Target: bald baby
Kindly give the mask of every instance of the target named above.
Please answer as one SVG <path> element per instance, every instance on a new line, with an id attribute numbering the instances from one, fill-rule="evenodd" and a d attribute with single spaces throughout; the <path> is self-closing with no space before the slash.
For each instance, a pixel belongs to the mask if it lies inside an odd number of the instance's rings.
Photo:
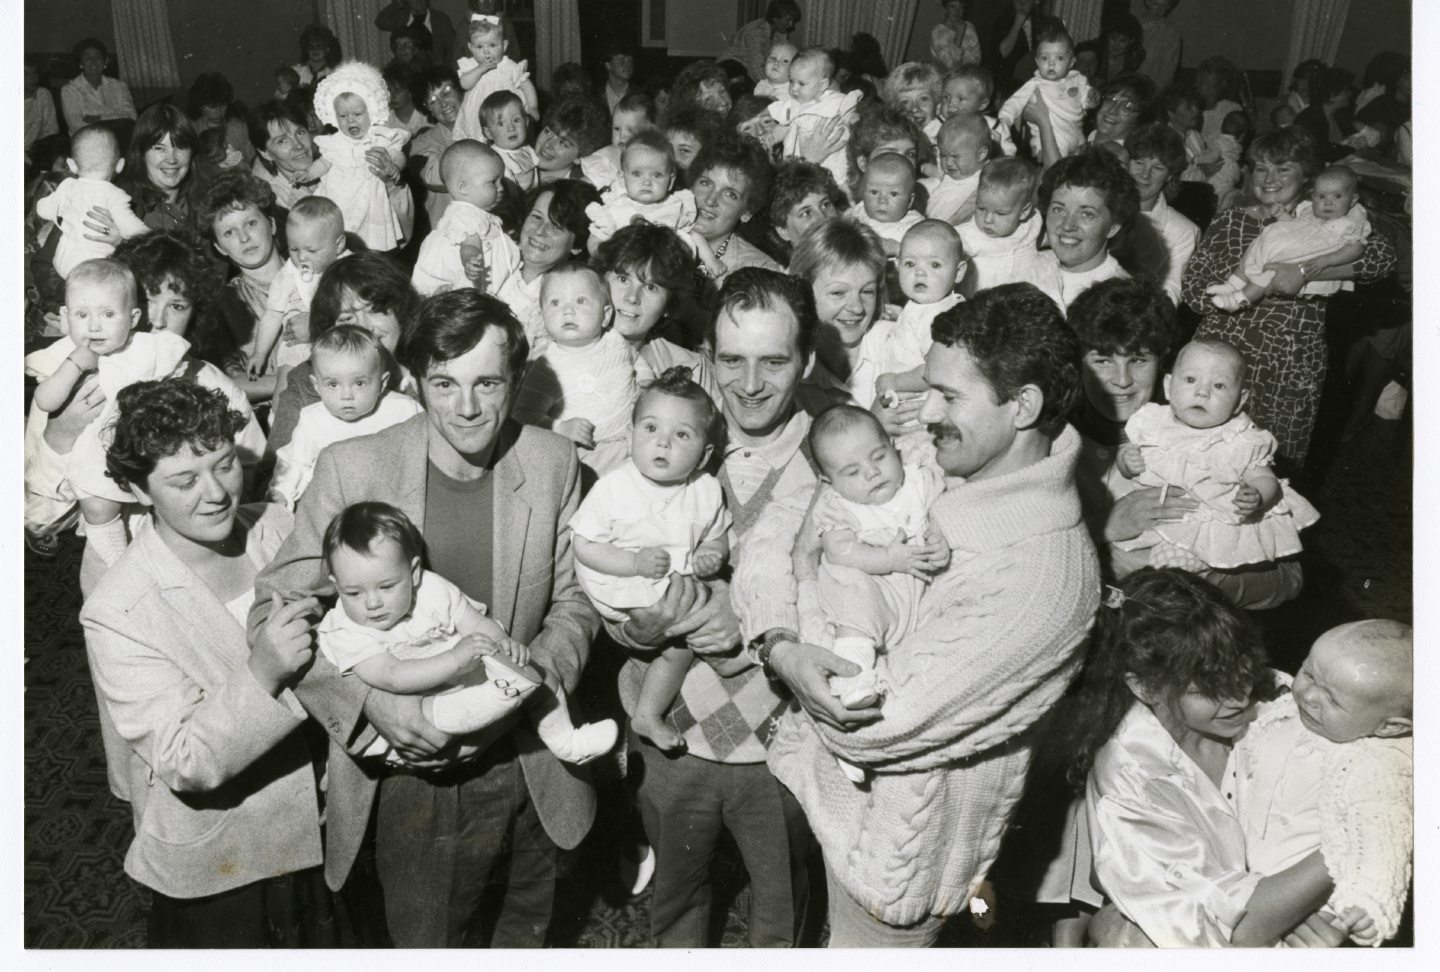
<path id="1" fill-rule="evenodd" d="M 1334 742 L 1343 743 L 1366 737 L 1394 737 L 1411 735 L 1413 722 L 1413 628 L 1402 623 L 1388 620 L 1368 620 L 1341 625 L 1323 634 L 1314 645 L 1291 686 L 1301 720 L 1308 729 Z"/>

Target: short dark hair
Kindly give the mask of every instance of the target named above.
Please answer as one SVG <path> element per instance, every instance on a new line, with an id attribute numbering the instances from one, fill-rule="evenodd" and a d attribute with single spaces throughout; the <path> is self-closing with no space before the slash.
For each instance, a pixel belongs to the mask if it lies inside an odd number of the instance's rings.
<path id="1" fill-rule="evenodd" d="M 822 166 L 802 159 L 787 159 L 774 169 L 769 198 L 769 216 L 772 224 L 778 227 L 784 224 L 794 207 L 810 195 L 818 193 L 827 197 L 836 205 L 837 212 L 845 208 L 844 195 L 830 171 Z"/>
<path id="2" fill-rule="evenodd" d="M 73 55 L 78 62 L 88 50 L 95 50 L 108 60 L 109 52 L 105 44 L 96 37 L 87 37 L 76 43 L 72 49 Z"/>
<path id="3" fill-rule="evenodd" d="M 1013 283 L 990 288 L 938 315 L 932 326 L 933 341 L 950 348 L 962 343 L 999 402 L 1012 401 L 1025 384 L 1039 387 L 1044 401 L 1034 426 L 1042 433 L 1054 434 L 1060 429 L 1080 397 L 1079 352 L 1074 332 L 1067 326 L 1058 306 L 1031 283 Z"/>
<path id="4" fill-rule="evenodd" d="M 146 297 L 158 293 L 168 283 L 192 305 L 190 321 L 184 336 L 191 346 L 192 356 L 224 370 L 244 362 L 244 356 L 219 307 L 220 298 L 225 291 L 222 274 L 206 248 L 187 232 L 155 231 L 121 241 L 111 258 L 127 265 L 135 276 L 138 306 L 147 309 Z"/>
<path id="5" fill-rule="evenodd" d="M 675 366 L 667 369 L 640 392 L 632 411 L 632 422 L 638 418 L 643 404 L 652 396 L 661 394 L 691 402 L 699 406 L 704 417 L 702 429 L 707 444 L 713 446 L 719 444 L 722 438 L 724 426 L 722 414 L 712 398 L 692 377 L 692 369 L 685 366 Z"/>
<path id="6" fill-rule="evenodd" d="M 509 88 L 494 91 L 482 101 L 479 110 L 481 120 L 498 113 L 506 107 L 512 105 L 519 107 L 524 115 L 524 103 L 519 94 Z M 529 118 L 527 114 L 526 119 L 528 125 Z"/>
<path id="7" fill-rule="evenodd" d="M 609 137 L 610 123 L 609 114 L 591 99 L 584 97 L 571 97 L 554 103 L 542 118 L 542 126 L 576 143 L 579 158 L 588 155 L 607 144 Z"/>
<path id="8" fill-rule="evenodd" d="M 1092 285 L 1075 298 L 1068 311 L 1068 322 L 1076 337 L 1081 357 L 1092 351 L 1108 355 L 1148 352 L 1163 362 L 1173 351 L 1179 336 L 1175 308 L 1158 283 L 1130 278 L 1112 278 Z"/>
<path id="9" fill-rule="evenodd" d="M 581 64 L 573 61 L 558 64 L 551 74 L 550 83 L 551 94 L 557 97 L 566 97 L 567 88 L 571 96 L 582 95 L 593 98 L 593 87 L 590 75 Z"/>
<path id="10" fill-rule="evenodd" d="M 203 72 L 196 77 L 187 92 L 188 112 L 192 118 L 198 118 L 202 108 L 210 105 L 223 104 L 228 108 L 234 97 L 232 85 L 221 72 Z"/>
<path id="11" fill-rule="evenodd" d="M 1104 198 L 1105 204 L 1120 229 L 1110 247 L 1117 248 L 1123 245 L 1139 213 L 1139 200 L 1137 188 L 1125 165 L 1112 153 L 1103 149 L 1090 148 L 1078 154 L 1061 159 L 1043 173 L 1040 185 L 1039 196 L 1042 213 L 1047 210 L 1055 191 L 1061 187 L 1088 188 L 1098 191 Z"/>
<path id="12" fill-rule="evenodd" d="M 522 200 L 520 210 L 522 219 L 529 215 L 540 195 L 552 193 L 549 208 L 549 220 L 573 234 L 576 246 L 582 253 L 586 252 L 590 230 L 590 219 L 585 210 L 590 204 L 602 202 L 599 190 L 589 183 L 571 179 L 564 179 L 548 184 L 541 183 L 527 191 Z"/>
<path id="13" fill-rule="evenodd" d="M 653 98 L 641 91 L 630 91 L 617 102 L 614 112 L 616 114 L 623 112 L 642 112 L 650 124 L 654 125 L 657 119 L 657 109 Z"/>
<path id="14" fill-rule="evenodd" d="M 764 150 L 752 140 L 731 132 L 722 132 L 712 140 L 704 144 L 691 165 L 692 182 L 709 169 L 718 168 L 739 172 L 745 176 L 748 186 L 745 203 L 745 210 L 752 215 L 763 208 L 769 195 L 771 167 Z"/>
<path id="15" fill-rule="evenodd" d="M 200 231 L 213 237 L 215 220 L 230 212 L 242 210 L 253 207 L 269 219 L 275 198 L 270 185 L 241 167 L 220 171 L 202 191 L 198 199 L 197 224 Z"/>
<path id="16" fill-rule="evenodd" d="M 393 314 L 399 322 L 403 333 L 407 331 L 419 307 L 421 299 L 414 288 L 410 277 L 395 259 L 382 252 L 363 251 L 343 256 L 323 273 L 311 303 L 310 330 L 312 341 L 336 324 L 347 289 L 377 312 Z"/>
<path id="17" fill-rule="evenodd" d="M 517 381 L 521 378 L 528 354 L 528 346 L 523 327 L 506 304 L 495 297 L 469 288 L 433 295 L 422 302 L 411 327 L 407 328 L 397 356 L 424 391 L 424 377 L 434 364 L 452 360 L 466 354 L 479 344 L 488 330 L 496 327 L 502 331 L 505 341 L 507 366 L 512 380 Z"/>
<path id="18" fill-rule="evenodd" d="M 1201 102 L 1199 94 L 1192 85 L 1181 82 L 1176 82 L 1167 87 L 1163 92 L 1162 100 L 1165 111 L 1169 114 L 1184 105 L 1192 105 L 1199 109 Z"/>
<path id="19" fill-rule="evenodd" d="M 275 80 L 280 81 L 287 81 L 294 87 L 299 85 L 299 76 L 297 71 L 290 65 L 281 65 L 275 70 L 274 75 Z"/>
<path id="20" fill-rule="evenodd" d="M 771 0 L 767 6 L 765 16 L 767 23 L 787 16 L 791 18 L 794 24 L 798 25 L 802 18 L 802 14 L 798 4 L 791 0 Z"/>
<path id="21" fill-rule="evenodd" d="M 819 324 L 811 285 L 798 277 L 759 267 L 746 267 L 735 270 L 727 277 L 720 290 L 714 312 L 710 317 L 706 328 L 708 344 L 712 349 L 716 348 L 716 325 L 721 311 L 733 315 L 737 311 L 788 309 L 797 321 L 798 350 L 803 357 L 814 351 Z"/>
<path id="22" fill-rule="evenodd" d="M 332 518 L 325 531 L 322 540 L 322 553 L 327 570 L 333 571 L 332 558 L 341 547 L 366 555 L 375 541 L 386 537 L 396 542 L 407 562 L 423 556 L 423 538 L 419 530 L 404 512 L 390 504 L 377 501 L 367 501 L 350 505 Z"/>
<path id="23" fill-rule="evenodd" d="M 1177 183 L 1187 166 L 1183 137 L 1173 127 L 1163 122 L 1155 122 L 1147 125 L 1137 126 L 1123 141 L 1130 160 L 1155 158 L 1170 172 L 1169 184 Z"/>
<path id="24" fill-rule="evenodd" d="M 1218 97 L 1223 100 L 1238 100 L 1242 74 L 1234 62 L 1222 56 L 1213 56 L 1202 61 L 1196 68 L 1196 77 L 1202 74 L 1208 74 L 1216 78 L 1218 86 Z"/>
<path id="25" fill-rule="evenodd" d="M 270 124 L 282 121 L 287 121 L 301 129 L 308 129 L 308 119 L 303 111 L 289 100 L 271 99 L 258 105 L 247 114 L 246 119 L 247 130 L 251 143 L 257 151 L 264 150 L 271 137 L 269 129 Z M 272 164 L 265 163 L 272 173 L 274 169 Z"/>
<path id="26" fill-rule="evenodd" d="M 408 24 L 391 32 L 389 40 L 389 49 L 394 53 L 400 40 L 410 39 L 419 52 L 433 52 L 433 36 L 429 30 L 417 25 Z"/>
<path id="27" fill-rule="evenodd" d="M 422 69 L 412 63 L 391 62 L 382 69 L 382 76 L 386 83 L 405 90 L 410 94 L 413 104 L 417 108 L 421 107 L 426 99 L 425 75 Z"/>
<path id="28" fill-rule="evenodd" d="M 859 425 L 869 425 L 878 430 L 883 438 L 888 438 L 883 426 L 875 415 L 870 411 L 853 404 L 837 404 L 826 409 L 816 416 L 807 437 L 812 456 L 817 464 L 821 465 L 819 445 L 821 438 L 832 431 L 844 431 Z M 831 474 L 830 470 L 821 468 L 827 476 Z"/>
<path id="29" fill-rule="evenodd" d="M 1062 43 L 1068 45 L 1073 53 L 1075 46 L 1075 41 L 1062 24 L 1057 21 L 1046 21 L 1036 33 L 1034 46 L 1037 51 L 1041 44 L 1050 43 Z"/>
<path id="30" fill-rule="evenodd" d="M 231 408 L 224 392 L 204 387 L 186 378 L 168 378 L 163 380 L 134 383 L 121 390 L 116 399 L 117 416 L 106 452 L 106 471 L 119 486 L 144 485 L 160 459 L 174 455 L 187 445 L 199 451 L 211 451 L 230 441 L 248 424 L 247 416 Z"/>
<path id="31" fill-rule="evenodd" d="M 672 297 L 693 292 L 697 258 L 674 229 L 646 222 L 622 226 L 610 239 L 600 244 L 591 262 L 600 273 L 619 272 L 642 276 L 649 282 L 666 289 Z"/>

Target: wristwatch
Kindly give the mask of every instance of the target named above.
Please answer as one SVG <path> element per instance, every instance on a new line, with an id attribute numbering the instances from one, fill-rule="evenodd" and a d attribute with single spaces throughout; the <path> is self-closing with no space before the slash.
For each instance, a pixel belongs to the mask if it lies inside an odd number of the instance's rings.
<path id="1" fill-rule="evenodd" d="M 770 663 L 771 654 L 775 646 L 782 643 L 799 643 L 799 636 L 794 631 L 782 628 L 772 628 L 749 642 L 747 649 L 753 658 L 759 663 L 766 678 L 773 680 L 778 678 Z"/>

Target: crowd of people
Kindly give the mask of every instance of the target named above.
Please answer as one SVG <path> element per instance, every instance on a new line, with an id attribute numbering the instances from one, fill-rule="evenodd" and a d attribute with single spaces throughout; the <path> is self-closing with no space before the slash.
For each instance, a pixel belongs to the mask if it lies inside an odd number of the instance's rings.
<path id="1" fill-rule="evenodd" d="M 1409 60 L 1380 54 L 1357 101 L 1345 71 L 1306 62 L 1270 119 L 1257 119 L 1229 60 L 1186 64 L 1166 0 L 1106 18 L 1100 38 L 1075 38 L 1040 0 L 1015 0 L 979 31 L 960 0 L 944 0 L 926 60 L 888 66 L 865 34 L 841 51 L 806 45 L 802 7 L 774 0 L 713 59 L 641 79 L 630 45 L 607 46 L 599 84 L 574 63 L 536 80 L 498 3 L 476 0 L 458 25 L 426 0 L 392 0 L 375 19 L 394 57 L 383 67 L 346 59 L 327 26 L 307 26 L 270 99 L 247 110 L 221 74 L 199 75 L 187 104 L 135 105 L 98 40 L 76 45 L 81 74 L 63 88 L 65 135 L 33 70 L 26 74 L 26 544 L 51 557 L 67 530 L 84 534 L 81 612 L 112 788 L 135 812 L 126 872 L 152 892 L 148 942 L 163 947 L 343 945 L 356 902 L 382 901 L 386 938 L 401 947 L 471 944 L 482 902 L 496 901 L 491 946 L 544 945 L 562 861 L 606 812 L 637 819 L 633 891 L 650 884 L 649 935 L 656 946 L 708 945 L 712 862 L 728 832 L 749 877 L 751 946 L 836 946 L 930 946 L 950 917 L 990 908 L 1008 824 L 1045 793 L 1056 847 L 1032 901 L 1057 906 L 1056 945 L 1378 944 L 1396 937 L 1412 871 L 1412 631 L 1397 620 L 1363 619 L 1325 633 L 1296 674 L 1271 669 L 1252 613 L 1298 596 L 1303 532 L 1317 517 L 1308 460 L 1330 355 L 1324 327 L 1332 295 L 1397 273 L 1396 241 L 1369 219 L 1350 159 L 1409 161 Z M 1408 354 L 1409 319 L 1384 321 L 1362 344 L 1388 379 Z M 615 711 L 582 711 L 591 653 L 618 653 Z M 621 794 L 596 801 L 595 762 L 623 771 Z"/>

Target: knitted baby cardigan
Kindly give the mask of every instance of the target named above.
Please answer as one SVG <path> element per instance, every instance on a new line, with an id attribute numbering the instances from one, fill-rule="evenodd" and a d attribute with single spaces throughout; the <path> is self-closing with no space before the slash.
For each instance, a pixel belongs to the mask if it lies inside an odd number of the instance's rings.
<path id="1" fill-rule="evenodd" d="M 1096 609 L 1100 584 L 1096 554 L 1081 519 L 1073 478 L 1080 437 L 1067 425 L 1046 458 L 1015 473 L 975 482 L 952 480 L 931 512 L 952 546 L 952 564 L 925 595 L 917 628 L 899 641 L 877 665 L 888 688 L 881 722 L 847 733 L 835 732 L 794 710 L 781 717 L 767 757 L 773 773 L 797 796 L 837 878 L 856 901 L 881 920 L 898 926 L 962 911 L 995 859 L 1011 810 L 1020 796 L 1029 759 L 1029 729 L 1059 698 L 1079 667 L 1081 646 Z M 797 628 L 793 576 L 756 556 L 740 562 L 734 585 L 736 608 L 748 637 L 773 627 Z M 747 537 L 750 552 L 791 550 L 804 509 L 776 502 Z M 876 771 L 868 791 L 855 787 L 842 775 L 835 755 Z"/>

